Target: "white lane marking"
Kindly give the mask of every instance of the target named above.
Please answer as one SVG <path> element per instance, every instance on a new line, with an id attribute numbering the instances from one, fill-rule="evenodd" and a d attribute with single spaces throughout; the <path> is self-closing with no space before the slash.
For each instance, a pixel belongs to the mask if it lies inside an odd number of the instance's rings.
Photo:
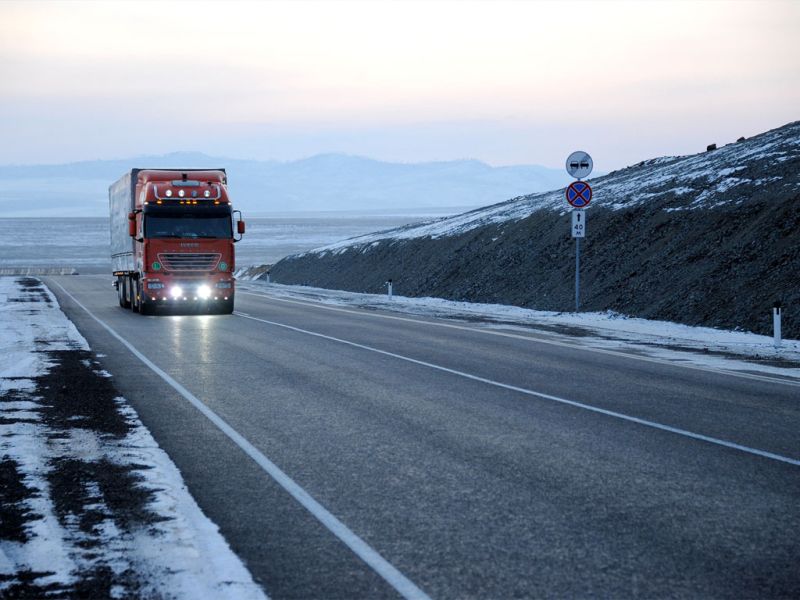
<path id="1" fill-rule="evenodd" d="M 670 366 L 766 382 L 800 387 L 800 382 L 772 377 L 765 375 L 752 374 L 674 362 L 668 360 L 591 347 L 511 333 L 444 323 L 431 320 L 424 320 L 370 312 L 353 310 L 325 305 L 319 302 L 291 300 L 263 293 L 239 291 L 240 294 L 266 298 L 271 300 L 349 314 L 428 325 L 523 340 L 538 343 L 602 354 Z"/>
<path id="2" fill-rule="evenodd" d="M 283 328 L 300 333 L 362 349 L 447 373 L 493 386 L 548 400 L 642 425 L 671 433 L 782 462 L 800 467 L 800 460 L 795 459 L 716 438 L 651 421 L 548 394 L 500 382 L 402 355 L 346 340 L 272 321 L 251 316 L 235 311 L 234 314 L 240 317 Z"/>
<path id="3" fill-rule="evenodd" d="M 55 282 L 66 295 L 148 367 L 181 395 L 217 427 L 332 533 L 368 565 L 403 597 L 410 600 L 431 600 L 424 592 L 316 500 L 225 421 L 178 382 L 152 362 L 129 342 L 94 314 L 59 283 Z"/>

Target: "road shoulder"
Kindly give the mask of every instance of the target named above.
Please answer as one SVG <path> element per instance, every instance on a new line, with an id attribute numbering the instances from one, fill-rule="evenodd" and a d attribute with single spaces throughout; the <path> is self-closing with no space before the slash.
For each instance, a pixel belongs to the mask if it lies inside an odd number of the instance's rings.
<path id="1" fill-rule="evenodd" d="M 3 333 L 0 337 L 0 479 L 2 527 L 0 531 L 0 593 L 15 596 L 42 596 L 119 597 L 126 596 L 245 598 L 264 598 L 263 593 L 221 536 L 216 525 L 206 518 L 186 489 L 180 473 L 139 420 L 133 408 L 117 393 L 110 374 L 102 370 L 84 338 L 60 310 L 55 297 L 38 279 L 4 277 L 0 279 L 0 319 Z"/>

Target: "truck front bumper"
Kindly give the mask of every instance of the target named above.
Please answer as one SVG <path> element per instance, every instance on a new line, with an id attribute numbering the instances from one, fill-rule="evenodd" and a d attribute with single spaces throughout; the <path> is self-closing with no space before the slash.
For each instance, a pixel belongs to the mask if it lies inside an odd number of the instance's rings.
<path id="1" fill-rule="evenodd" d="M 234 283 L 232 279 L 222 280 L 202 280 L 194 279 L 190 280 L 172 279 L 166 282 L 164 279 L 154 280 L 144 278 L 142 287 L 142 291 L 148 301 L 163 304 L 213 303 L 226 301 L 233 297 L 234 291 Z"/>

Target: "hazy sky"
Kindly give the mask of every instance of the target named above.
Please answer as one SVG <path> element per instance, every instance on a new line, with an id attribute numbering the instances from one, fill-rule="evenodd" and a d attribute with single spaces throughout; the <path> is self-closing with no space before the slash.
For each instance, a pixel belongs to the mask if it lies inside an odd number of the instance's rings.
<path id="1" fill-rule="evenodd" d="M 585 149 L 593 155 L 598 169 L 609 170 L 652 156 L 690 153 L 800 119 L 800 0 L 693 1 L 338 2 L 318 2 L 0 2 L 0 163 L 56 162 L 191 150 L 240 158 L 291 159 L 323 152 L 342 152 L 410 162 L 435 159 L 476 158 L 495 164 L 534 163 L 560 167 L 570 150 Z"/>

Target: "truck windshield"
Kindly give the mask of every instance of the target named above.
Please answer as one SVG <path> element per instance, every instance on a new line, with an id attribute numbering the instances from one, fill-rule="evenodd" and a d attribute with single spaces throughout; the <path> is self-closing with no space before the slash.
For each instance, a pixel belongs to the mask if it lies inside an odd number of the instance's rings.
<path id="1" fill-rule="evenodd" d="M 145 236 L 149 238 L 232 238 L 232 228 L 230 215 L 214 215 L 182 214 L 160 215 L 145 214 Z"/>

